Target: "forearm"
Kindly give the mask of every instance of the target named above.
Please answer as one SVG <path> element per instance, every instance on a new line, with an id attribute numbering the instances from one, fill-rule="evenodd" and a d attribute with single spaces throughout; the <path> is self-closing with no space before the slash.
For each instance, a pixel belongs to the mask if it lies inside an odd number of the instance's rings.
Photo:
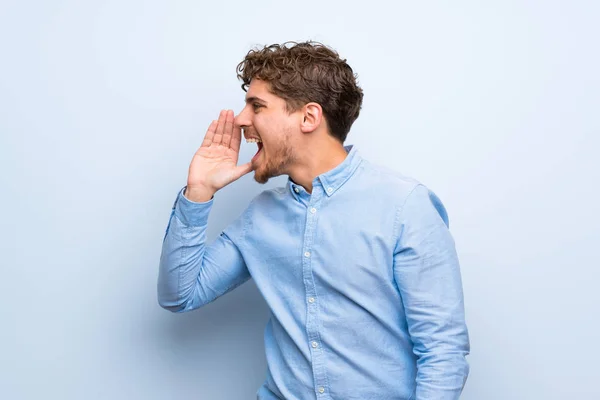
<path id="1" fill-rule="evenodd" d="M 159 273 L 157 289 L 159 303 L 163 308 L 173 311 L 184 311 L 187 307 L 194 290 L 196 281 L 202 266 L 205 249 L 207 221 L 212 202 L 207 202 L 204 207 L 200 207 L 192 216 L 189 210 L 181 210 L 182 193 L 180 194 L 176 204 L 173 208 L 163 242 L 159 266 Z"/>
<path id="2" fill-rule="evenodd" d="M 209 213 L 212 206 L 212 201 L 204 203 L 193 203 L 180 194 L 171 215 L 167 231 L 164 238 L 159 266 L 159 273 L 157 289 L 159 303 L 163 308 L 175 312 L 189 311 L 208 303 L 247 280 L 249 276 L 242 257 L 237 248 L 225 234 L 220 235 L 209 247 L 206 243 L 206 231 Z M 235 233 L 235 223 L 231 229 Z"/>
<path id="3" fill-rule="evenodd" d="M 455 400 L 459 398 L 469 373 L 469 366 L 465 357 L 471 352 L 467 326 L 465 321 L 464 302 L 457 258 L 453 250 L 447 249 L 447 257 L 440 257 L 436 263 L 432 260 L 424 263 L 427 273 L 419 275 L 426 282 L 440 282 L 436 284 L 415 285 L 413 295 L 408 295 L 409 328 L 414 345 L 413 350 L 417 357 L 416 400 Z"/>
<path id="4" fill-rule="evenodd" d="M 448 272 L 443 275 L 448 285 L 440 285 L 434 290 L 422 287 L 421 290 L 430 293 L 419 298 L 419 303 L 413 302 L 411 306 L 410 329 L 414 344 L 413 351 L 417 356 L 416 400 L 458 400 L 469 374 L 469 367 L 466 357 L 470 351 L 469 337 L 464 315 L 464 305 L 461 286 L 458 281 L 458 274 Z M 430 279 L 442 279 L 442 275 L 430 274 Z"/>
<path id="5" fill-rule="evenodd" d="M 468 353 L 467 337 L 461 349 L 449 350 L 441 349 L 434 353 L 421 355 L 417 363 L 418 368 L 416 381 L 417 385 L 416 394 L 416 400 L 455 400 L 459 399 L 469 373 L 469 366 L 465 357 Z"/>

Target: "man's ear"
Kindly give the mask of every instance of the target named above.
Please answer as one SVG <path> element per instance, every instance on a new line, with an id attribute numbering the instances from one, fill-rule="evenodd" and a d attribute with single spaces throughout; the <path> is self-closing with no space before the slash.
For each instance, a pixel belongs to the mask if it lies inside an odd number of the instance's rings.
<path id="1" fill-rule="evenodd" d="M 312 102 L 306 104 L 303 108 L 303 120 L 301 123 L 301 131 L 304 133 L 311 133 L 316 130 L 320 126 L 323 121 L 323 116 L 322 107 L 318 103 Z"/>

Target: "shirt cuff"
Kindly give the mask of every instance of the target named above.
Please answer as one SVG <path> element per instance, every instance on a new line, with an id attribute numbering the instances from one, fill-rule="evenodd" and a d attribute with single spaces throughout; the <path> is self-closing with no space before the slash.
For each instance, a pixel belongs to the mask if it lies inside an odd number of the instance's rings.
<path id="1" fill-rule="evenodd" d="M 206 226 L 208 222 L 208 217 L 213 204 L 213 200 L 212 197 L 209 201 L 200 203 L 189 200 L 183 194 L 186 188 L 185 187 L 179 192 L 173 208 L 176 216 L 185 226 L 192 226 L 196 227 L 201 226 Z"/>

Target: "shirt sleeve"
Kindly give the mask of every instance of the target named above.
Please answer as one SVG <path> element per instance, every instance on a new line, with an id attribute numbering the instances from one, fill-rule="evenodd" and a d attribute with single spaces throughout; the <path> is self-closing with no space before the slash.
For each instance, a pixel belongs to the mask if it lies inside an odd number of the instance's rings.
<path id="1" fill-rule="evenodd" d="M 159 304 L 165 309 L 175 312 L 189 311 L 203 306 L 240 285 L 249 279 L 250 275 L 239 249 L 230 236 L 239 237 L 243 231 L 243 215 L 235 221 L 220 235 L 210 245 L 206 246 L 206 232 L 209 214 L 213 200 L 203 203 L 194 203 L 183 196 L 184 188 L 178 195 L 173 207 L 163 241 L 159 267 L 157 290 Z"/>
<path id="2" fill-rule="evenodd" d="M 465 358 L 470 350 L 469 338 L 465 320 L 463 294 L 459 264 L 454 242 L 448 228 L 447 212 L 438 197 L 421 184 L 414 188 L 397 214 L 396 225 L 397 239 L 394 257 L 394 276 L 399 288 L 405 310 L 409 333 L 413 342 L 413 351 L 417 358 L 416 400 L 453 400 L 459 398 L 469 373 L 469 366 Z"/>

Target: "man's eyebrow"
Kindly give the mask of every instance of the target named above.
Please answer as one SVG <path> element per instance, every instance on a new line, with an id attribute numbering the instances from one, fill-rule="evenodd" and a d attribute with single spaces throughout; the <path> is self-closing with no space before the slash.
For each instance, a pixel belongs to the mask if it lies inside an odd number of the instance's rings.
<path id="1" fill-rule="evenodd" d="M 246 103 L 251 103 L 256 101 L 261 102 L 265 104 L 267 104 L 268 103 L 264 100 L 258 97 L 254 96 L 249 96 L 251 97 L 247 97 L 245 100 Z"/>

